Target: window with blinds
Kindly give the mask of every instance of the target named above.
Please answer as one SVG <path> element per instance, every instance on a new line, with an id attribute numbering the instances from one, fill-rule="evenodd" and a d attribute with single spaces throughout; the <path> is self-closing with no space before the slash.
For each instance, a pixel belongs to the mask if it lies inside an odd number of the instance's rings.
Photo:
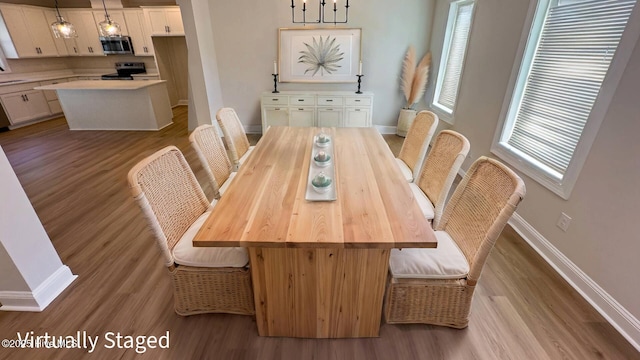
<path id="1" fill-rule="evenodd" d="M 540 15 L 542 26 L 537 31 L 533 28 L 527 47 L 535 46 L 528 59 L 524 58 L 501 138 L 501 143 L 557 180 L 561 182 L 570 164 L 601 87 L 628 21 L 636 0 L 563 0 L 550 3 L 544 17 Z"/>
<path id="2" fill-rule="evenodd" d="M 454 109 L 458 92 L 460 79 L 470 31 L 473 9 L 474 5 L 473 1 L 457 1 L 451 3 L 440 64 L 436 82 L 436 87 L 433 104 L 442 110 L 446 111 L 448 114 L 452 114 Z"/>

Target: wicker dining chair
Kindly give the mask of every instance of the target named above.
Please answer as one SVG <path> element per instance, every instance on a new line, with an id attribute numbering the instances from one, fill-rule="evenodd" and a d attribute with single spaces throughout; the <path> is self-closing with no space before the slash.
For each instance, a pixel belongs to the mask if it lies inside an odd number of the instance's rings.
<path id="1" fill-rule="evenodd" d="M 443 130 L 437 135 L 433 145 L 429 153 L 425 158 L 418 177 L 409 185 L 425 217 L 436 227 L 442 214 L 447 197 L 457 174 L 462 164 L 470 149 L 469 141 L 462 134 L 449 130 Z"/>
<path id="2" fill-rule="evenodd" d="M 175 312 L 183 316 L 204 313 L 227 313 L 253 315 L 255 311 L 246 248 L 194 248 L 192 240 L 209 215 L 212 208 L 180 150 L 173 146 L 169 146 L 144 159 L 132 168 L 128 175 L 129 184 L 134 198 L 140 207 L 155 237 L 171 279 L 173 287 Z"/>
<path id="3" fill-rule="evenodd" d="M 429 146 L 429 144 L 433 136 L 439 121 L 438 116 L 431 112 L 425 110 L 419 112 L 410 127 L 402 146 L 396 161 L 403 175 L 408 182 L 413 182 L 418 175 Z"/>
<path id="4" fill-rule="evenodd" d="M 436 232 L 439 246 L 435 249 L 393 249 L 390 258 L 390 275 L 385 297 L 384 315 L 387 323 L 422 323 L 459 328 L 467 328 L 474 291 L 484 265 L 499 235 L 525 194 L 525 186 L 522 180 L 511 170 L 496 160 L 480 157 L 471 167 L 449 201 Z"/>
<path id="5" fill-rule="evenodd" d="M 226 152 L 225 147 L 214 125 L 205 124 L 197 127 L 189 137 L 192 146 L 197 154 L 214 191 L 214 196 L 217 200 L 224 193 L 237 173 L 232 171 L 232 166 Z"/>
<path id="6" fill-rule="evenodd" d="M 231 162 L 233 166 L 233 170 L 237 171 L 239 168 L 246 160 L 252 151 L 254 147 L 250 145 L 241 123 L 234 109 L 230 108 L 222 108 L 217 112 L 216 116 L 218 123 L 223 133 L 225 142 L 230 153 Z"/>

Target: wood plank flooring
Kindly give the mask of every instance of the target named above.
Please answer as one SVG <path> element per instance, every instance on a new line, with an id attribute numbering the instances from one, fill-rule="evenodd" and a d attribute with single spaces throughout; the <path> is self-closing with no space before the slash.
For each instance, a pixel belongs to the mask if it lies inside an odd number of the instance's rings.
<path id="1" fill-rule="evenodd" d="M 258 337 L 254 318 L 246 316 L 212 314 L 181 317 L 173 313 L 172 294 L 169 279 L 154 241 L 138 208 L 131 198 L 126 180 L 128 170 L 142 158 L 167 145 L 177 145 L 184 153 L 210 199 L 212 194 L 198 161 L 188 142 L 186 107 L 174 108 L 174 124 L 159 132 L 132 132 L 70 131 L 62 118 L 0 134 L 0 142 L 63 262 L 79 275 L 78 279 L 42 313 L 0 312 L 0 339 L 16 339 L 16 333 L 34 331 L 34 335 L 75 335 L 77 331 L 100 336 L 97 347 L 90 357 L 97 359 L 131 359 L 141 356 L 132 349 L 106 349 L 105 332 L 119 332 L 123 335 L 162 335 L 170 331 L 170 349 L 147 349 L 142 358 L 157 359 L 587 359 L 640 359 L 640 354 L 573 290 L 510 228 L 504 231 L 488 261 L 475 295 L 470 326 L 463 330 L 423 325 L 382 325 L 379 338 L 324 340 Z M 78 359 L 89 357 L 85 349 L 0 349 L 0 359 Z M 396 155 L 403 138 L 384 136 Z M 252 144 L 258 136 L 251 136 Z"/>

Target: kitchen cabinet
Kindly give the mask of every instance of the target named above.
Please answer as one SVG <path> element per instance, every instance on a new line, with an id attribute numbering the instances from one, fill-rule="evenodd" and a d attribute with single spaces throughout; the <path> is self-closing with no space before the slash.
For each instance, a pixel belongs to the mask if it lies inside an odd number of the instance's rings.
<path id="1" fill-rule="evenodd" d="M 11 124 L 15 125 L 51 115 L 51 113 L 48 102 L 43 92 L 39 90 L 30 90 L 19 92 L 0 95 L 0 99 Z"/>
<path id="2" fill-rule="evenodd" d="M 317 111 L 318 111 L 317 118 L 317 127 L 342 127 L 343 121 L 343 109 L 337 109 L 332 107 L 322 108 L 319 107 Z"/>
<path id="3" fill-rule="evenodd" d="M 178 6 L 171 6 L 167 7 L 143 7 L 143 11 L 151 31 L 151 35 L 156 36 L 179 36 L 184 35 L 184 27 L 182 21 L 180 9 Z"/>
<path id="4" fill-rule="evenodd" d="M 93 14 L 92 10 L 68 10 L 66 13 L 69 22 L 73 24 L 76 30 L 77 36 L 75 39 L 75 49 L 74 54 L 77 54 L 81 56 L 104 56 L 102 49 L 102 45 L 99 39 L 99 32 Z"/>
<path id="5" fill-rule="evenodd" d="M 54 90 L 42 90 L 43 93 L 47 101 L 50 111 L 51 115 L 57 114 L 61 114 L 62 110 L 57 96 L 57 92 Z M 55 79 L 57 80 L 41 81 L 40 84 L 41 86 L 58 84 L 68 82 L 68 79 Z"/>
<path id="6" fill-rule="evenodd" d="M 371 120 L 371 109 L 364 107 L 347 107 L 345 110 L 345 114 L 344 127 L 369 127 Z"/>
<path id="7" fill-rule="evenodd" d="M 0 4 L 0 12 L 3 14 L 0 22 L 0 43 L 7 58 L 54 57 L 59 55 L 45 13 L 45 9 L 36 7 Z"/>
<path id="8" fill-rule="evenodd" d="M 284 91 L 279 93 L 264 92 L 261 97 L 261 109 L 263 133 L 271 126 L 307 126 L 330 127 L 372 127 L 372 116 L 373 94 L 369 92 L 359 94 L 343 91 Z"/>
<path id="9" fill-rule="evenodd" d="M 147 23 L 145 20 L 143 10 L 124 10 L 124 16 L 132 43 L 134 50 L 134 55 L 139 56 L 150 56 L 154 55 L 154 51 L 151 36 L 151 30 L 147 27 Z"/>
<path id="10" fill-rule="evenodd" d="M 56 38 L 52 33 L 51 37 L 52 37 L 53 42 L 59 56 L 69 56 L 69 49 L 67 46 L 67 41 L 63 38 Z M 57 21 L 56 12 L 55 10 L 48 9 L 44 9 L 44 13 L 48 27 L 47 28 L 48 31 L 52 32 L 50 25 L 51 24 Z"/>
<path id="11" fill-rule="evenodd" d="M 296 127 L 310 127 L 315 126 L 315 109 L 311 107 L 294 107 L 289 109 L 289 126 Z"/>
<path id="12" fill-rule="evenodd" d="M 345 98 L 345 116 L 344 127 L 366 127 L 371 126 L 371 113 L 372 97 L 367 97 L 349 96 Z"/>

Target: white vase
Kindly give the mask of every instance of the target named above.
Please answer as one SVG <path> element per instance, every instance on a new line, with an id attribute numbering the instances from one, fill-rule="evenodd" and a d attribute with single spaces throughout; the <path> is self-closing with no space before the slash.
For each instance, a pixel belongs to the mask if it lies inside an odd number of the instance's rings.
<path id="1" fill-rule="evenodd" d="M 416 116 L 416 110 L 408 109 L 402 109 L 399 115 L 397 127 L 397 136 L 405 137 L 408 131 Z"/>

